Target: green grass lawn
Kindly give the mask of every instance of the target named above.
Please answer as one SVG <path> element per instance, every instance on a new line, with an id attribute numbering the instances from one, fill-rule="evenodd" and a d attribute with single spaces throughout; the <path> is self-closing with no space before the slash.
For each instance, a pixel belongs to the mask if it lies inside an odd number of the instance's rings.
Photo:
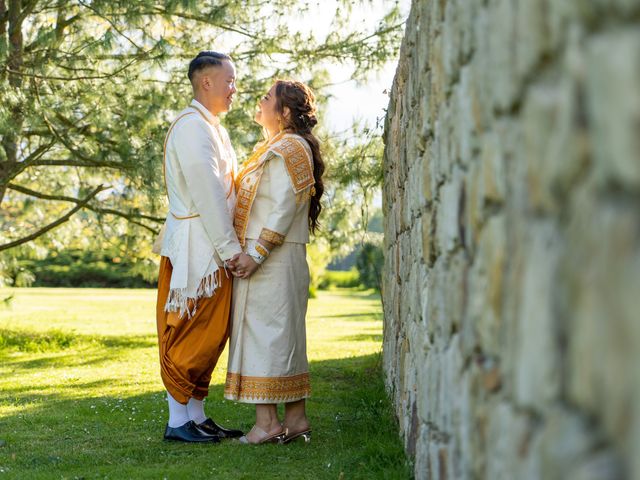
<path id="1" fill-rule="evenodd" d="M 295 479 L 408 478 L 410 474 L 382 382 L 380 364 L 382 325 L 379 297 L 354 290 L 321 291 L 310 303 L 307 319 L 309 355 L 313 393 L 307 408 L 314 432 L 311 444 L 244 446 L 230 441 L 215 445 L 194 445 L 163 442 L 162 437 L 167 416 L 165 394 L 159 375 L 154 317 L 155 290 L 59 289 L 0 289 L 0 300 L 13 295 L 8 307 L 0 305 L 0 479 L 83 478 L 137 479 L 230 478 L 247 479 L 291 478 Z M 224 425 L 248 430 L 253 423 L 253 406 L 222 400 L 226 366 L 226 351 L 215 371 L 206 408 L 207 413 Z"/>

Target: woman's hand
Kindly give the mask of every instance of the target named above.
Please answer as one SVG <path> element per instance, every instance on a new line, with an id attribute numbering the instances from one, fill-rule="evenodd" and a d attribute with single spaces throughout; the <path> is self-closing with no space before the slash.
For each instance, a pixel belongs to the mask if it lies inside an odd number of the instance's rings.
<path id="1" fill-rule="evenodd" d="M 259 264 L 253 260 L 250 256 L 245 253 L 240 253 L 228 262 L 230 266 L 231 271 L 234 276 L 245 279 L 250 277 L 258 268 Z"/>

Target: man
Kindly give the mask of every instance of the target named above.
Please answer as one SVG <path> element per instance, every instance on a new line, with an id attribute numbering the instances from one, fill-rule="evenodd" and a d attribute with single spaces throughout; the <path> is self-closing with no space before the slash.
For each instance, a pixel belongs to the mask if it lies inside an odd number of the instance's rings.
<path id="1" fill-rule="evenodd" d="M 211 374 L 228 338 L 233 277 L 226 272 L 227 263 L 244 255 L 233 228 L 232 217 L 235 202 L 234 179 L 237 163 L 227 132 L 220 124 L 219 114 L 229 111 L 235 91 L 235 69 L 230 56 L 205 50 L 190 62 L 188 75 L 193 88 L 194 98 L 190 106 L 181 112 L 170 127 L 165 142 L 164 169 L 169 208 L 162 241 L 157 304 L 157 322 L 162 380 L 166 388 L 169 407 L 169 419 L 164 435 L 164 439 L 191 442 L 218 442 L 222 438 L 242 436 L 241 431 L 222 428 L 204 414 L 203 399 L 207 396 Z"/>

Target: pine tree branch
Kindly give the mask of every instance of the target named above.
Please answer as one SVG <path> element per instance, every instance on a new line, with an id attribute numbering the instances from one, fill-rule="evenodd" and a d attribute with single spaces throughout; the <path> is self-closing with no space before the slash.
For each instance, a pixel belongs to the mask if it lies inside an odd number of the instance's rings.
<path id="1" fill-rule="evenodd" d="M 161 15 L 167 17 L 176 17 L 201 23 L 204 23 L 226 31 L 232 32 L 255 40 L 259 38 L 259 36 L 239 27 L 217 22 L 212 22 L 211 19 L 206 16 L 202 15 L 191 14 L 186 12 L 170 12 L 159 7 L 155 7 L 155 10 L 139 12 L 143 15 Z M 227 6 L 226 4 L 216 8 L 222 12 Z"/>
<path id="2" fill-rule="evenodd" d="M 50 75 L 45 75 L 23 72 L 8 67 L 4 67 L 6 72 L 23 77 L 35 78 L 39 79 L 59 81 L 79 81 L 86 80 L 107 79 L 115 77 L 138 61 L 142 56 L 140 58 L 136 58 L 114 71 L 110 73 L 92 75 L 78 76 L 69 76 L 69 77 Z"/>
<path id="3" fill-rule="evenodd" d="M 156 235 L 159 231 L 139 221 L 141 219 L 148 220 L 159 224 L 164 222 L 165 218 L 136 213 L 129 213 L 120 211 L 115 209 L 98 207 L 89 203 L 84 206 L 85 209 L 90 210 L 96 213 L 101 214 L 118 216 L 144 228 Z M 61 201 L 79 204 L 84 200 L 74 197 L 59 195 L 52 195 L 39 192 L 17 184 L 9 183 L 7 188 L 33 197 L 51 201 Z"/>
<path id="4" fill-rule="evenodd" d="M 0 180 L 0 184 L 4 185 L 11 180 L 15 178 L 19 175 L 34 162 L 36 161 L 50 149 L 56 142 L 55 140 L 51 140 L 51 141 L 38 147 L 20 162 L 10 162 L 9 168 L 4 169 L 4 171 Z"/>
<path id="5" fill-rule="evenodd" d="M 75 167 L 98 168 L 112 168 L 120 170 L 126 170 L 126 166 L 120 162 L 110 161 L 105 161 L 95 160 L 97 161 L 78 160 L 70 158 L 68 159 L 56 160 L 38 159 L 29 163 L 28 167 L 36 166 L 64 166 Z"/>
<path id="6" fill-rule="evenodd" d="M 58 141 L 64 145 L 71 154 L 80 160 L 68 159 L 70 160 L 49 160 L 51 161 L 41 160 L 31 162 L 30 166 L 38 166 L 49 165 L 90 167 L 104 167 L 115 168 L 121 170 L 126 170 L 126 168 L 121 162 L 97 161 L 87 156 L 75 148 L 65 136 L 60 134 L 45 114 L 43 114 L 42 117 L 50 132 Z M 36 98 L 41 105 L 40 96 L 37 87 L 35 90 Z M 60 162 L 66 162 L 61 164 Z"/>
<path id="7" fill-rule="evenodd" d="M 118 34 L 124 38 L 129 42 L 139 51 L 143 50 L 131 37 L 127 35 L 120 29 L 118 27 L 108 16 L 104 15 L 95 8 L 88 4 L 82 0 L 78 0 L 78 3 L 87 9 L 91 11 L 100 18 L 101 18 L 111 25 L 111 26 Z"/>
<path id="8" fill-rule="evenodd" d="M 99 185 L 90 193 L 70 210 L 66 214 L 42 228 L 36 231 L 31 234 L 16 240 L 0 245 L 0 251 L 2 251 L 16 247 L 34 240 L 69 220 L 75 213 L 84 207 L 100 192 L 108 188 L 102 185 Z"/>

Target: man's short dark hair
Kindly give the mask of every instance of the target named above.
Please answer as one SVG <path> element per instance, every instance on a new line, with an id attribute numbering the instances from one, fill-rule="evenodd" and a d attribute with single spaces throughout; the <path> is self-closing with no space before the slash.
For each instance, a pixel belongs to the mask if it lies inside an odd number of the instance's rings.
<path id="1" fill-rule="evenodd" d="M 226 54 L 213 51 L 202 51 L 189 63 L 188 77 L 190 81 L 193 81 L 193 77 L 196 72 L 210 66 L 220 66 L 224 60 L 231 60 L 230 56 Z"/>

